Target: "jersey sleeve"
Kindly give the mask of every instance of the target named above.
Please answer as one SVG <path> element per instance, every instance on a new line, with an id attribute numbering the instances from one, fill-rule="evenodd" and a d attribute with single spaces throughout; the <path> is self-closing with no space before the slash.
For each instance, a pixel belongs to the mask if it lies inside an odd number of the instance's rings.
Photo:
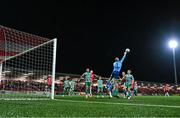
<path id="1" fill-rule="evenodd" d="M 126 56 L 126 54 L 124 54 L 124 55 L 120 61 L 122 64 Z"/>
<path id="2" fill-rule="evenodd" d="M 131 77 L 134 82 L 134 76 L 132 74 L 132 77 Z"/>
<path id="3" fill-rule="evenodd" d="M 85 73 L 83 73 L 81 77 L 81 79 L 84 79 Z"/>

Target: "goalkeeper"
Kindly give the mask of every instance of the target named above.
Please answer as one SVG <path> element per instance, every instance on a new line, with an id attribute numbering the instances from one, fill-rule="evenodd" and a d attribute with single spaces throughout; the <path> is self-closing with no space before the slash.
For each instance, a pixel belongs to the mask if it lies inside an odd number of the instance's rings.
<path id="1" fill-rule="evenodd" d="M 113 77 L 114 78 L 118 80 L 119 78 L 119 74 L 121 70 L 122 64 L 125 58 L 127 53 L 130 52 L 130 49 L 126 49 L 124 53 L 124 55 L 120 61 L 118 57 L 115 58 L 115 62 L 113 64 L 113 69 L 112 73 L 110 77 L 110 81 Z"/>

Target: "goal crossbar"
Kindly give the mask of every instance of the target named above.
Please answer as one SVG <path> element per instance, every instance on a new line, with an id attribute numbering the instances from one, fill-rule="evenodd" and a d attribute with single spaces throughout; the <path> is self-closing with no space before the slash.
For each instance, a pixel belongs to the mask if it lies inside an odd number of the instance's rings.
<path id="1" fill-rule="evenodd" d="M 41 44 L 29 49 L 15 55 L 10 57 L 6 58 L 0 62 L 2 63 L 11 59 L 22 55 L 33 50 L 38 48 L 49 43 L 54 41 L 56 39 L 51 39 L 53 40 L 50 40 L 46 42 Z"/>

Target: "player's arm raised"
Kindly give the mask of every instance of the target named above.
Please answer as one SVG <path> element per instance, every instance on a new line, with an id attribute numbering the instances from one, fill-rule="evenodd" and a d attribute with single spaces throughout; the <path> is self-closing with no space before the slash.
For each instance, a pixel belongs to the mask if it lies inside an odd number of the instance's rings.
<path id="1" fill-rule="evenodd" d="M 121 81 L 125 79 L 127 77 L 125 76 L 119 79 L 121 80 Z"/>
<path id="2" fill-rule="evenodd" d="M 123 62 L 128 52 L 129 54 L 130 50 L 130 49 L 127 48 L 124 53 L 124 55 L 121 60 L 121 64 Z"/>
<path id="3" fill-rule="evenodd" d="M 95 74 L 93 75 L 98 78 L 101 77 Z"/>
<path id="4" fill-rule="evenodd" d="M 84 73 L 83 73 L 78 80 L 79 83 L 80 81 L 84 76 Z"/>

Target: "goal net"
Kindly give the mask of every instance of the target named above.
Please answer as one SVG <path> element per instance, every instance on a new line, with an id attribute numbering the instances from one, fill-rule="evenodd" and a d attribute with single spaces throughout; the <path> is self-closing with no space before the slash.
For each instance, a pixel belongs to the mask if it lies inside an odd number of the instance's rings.
<path id="1" fill-rule="evenodd" d="M 57 40 L 55 39 L 49 39 L 23 32 L 13 29 L 2 26 L 0 26 L 0 99 L 38 99 L 43 98 L 41 99 L 49 98 L 54 99 L 54 86 L 55 76 L 56 48 Z"/>

